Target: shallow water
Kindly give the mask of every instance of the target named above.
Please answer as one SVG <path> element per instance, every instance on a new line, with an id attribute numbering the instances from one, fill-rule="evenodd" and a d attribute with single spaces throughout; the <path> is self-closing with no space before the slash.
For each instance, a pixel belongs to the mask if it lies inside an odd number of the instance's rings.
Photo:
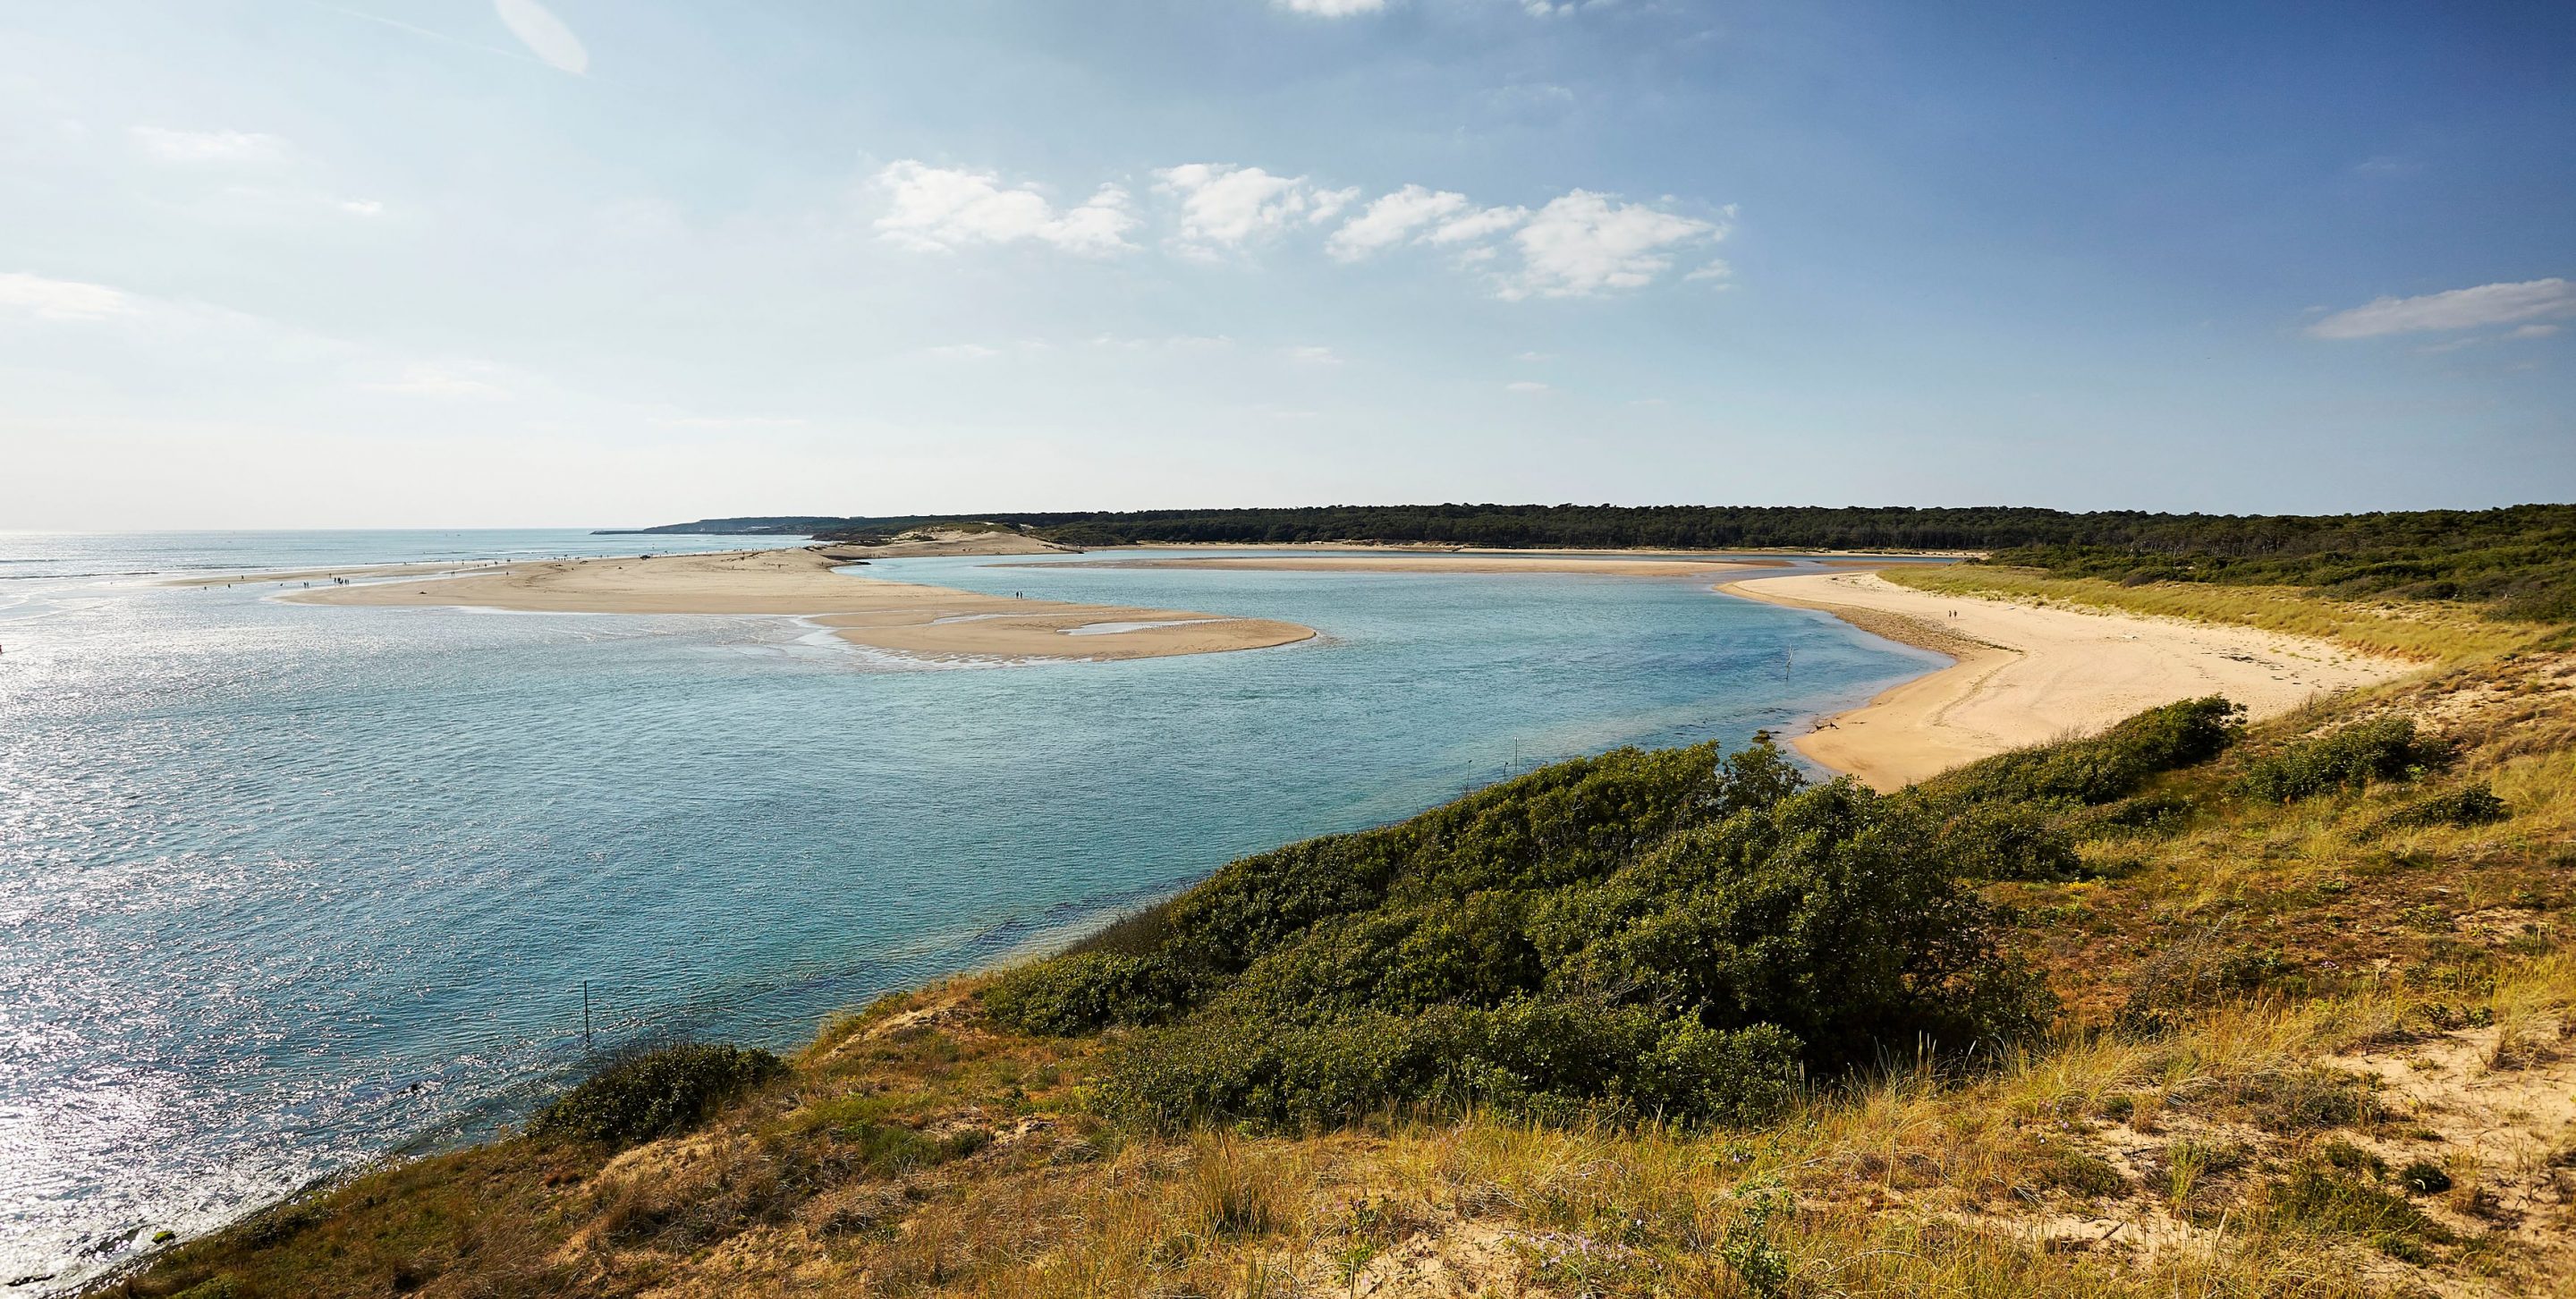
<path id="1" fill-rule="evenodd" d="M 998 956 L 1166 893 L 1244 851 L 1398 818 L 1523 765 L 1620 745 L 1728 741 L 1852 704 L 1935 661 L 1814 614 L 1724 598 L 1695 582 L 1569 576 L 1131 569 L 956 558 L 883 561 L 865 572 L 991 592 L 1288 619 L 1325 633 L 1307 644 L 1218 656 L 938 669 L 848 647 L 794 619 L 512 614 L 287 605 L 260 586 L 169 590 L 96 574 L 772 544 L 776 539 L 588 538 L 576 533 L 374 533 L 55 538 L 0 535 L 0 749 L 0 1277 L 86 1274 L 163 1226 L 189 1234 L 354 1160 L 479 1132 L 515 1117 L 584 1059 L 584 993 L 596 1047 L 672 1032 L 793 1047 L 835 1008 Z"/>

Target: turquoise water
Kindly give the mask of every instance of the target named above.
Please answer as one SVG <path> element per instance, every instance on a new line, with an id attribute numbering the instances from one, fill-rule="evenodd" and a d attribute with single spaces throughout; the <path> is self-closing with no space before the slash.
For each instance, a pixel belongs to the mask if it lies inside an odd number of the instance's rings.
<path id="1" fill-rule="evenodd" d="M 1936 661 L 1814 614 L 1717 597 L 1697 582 L 1541 575 L 1188 572 L 941 558 L 882 562 L 868 572 L 986 591 L 1282 618 L 1322 629 L 1317 641 L 1247 654 L 936 670 L 848 650 L 793 619 L 542 615 L 296 606 L 268 600 L 275 587 L 165 589 L 117 576 L 147 571 L 778 544 L 775 539 L 590 538 L 571 532 L 1 538 L 0 749 L 0 1277 L 94 1272 L 156 1228 L 193 1232 L 353 1161 L 484 1131 L 519 1114 L 584 1059 L 584 985 L 594 1046 L 680 1033 L 793 1047 L 826 1015 L 895 987 L 982 963 L 1165 893 L 1248 850 L 1401 817 L 1524 764 L 1623 745 L 1729 741 L 1852 704 Z"/>

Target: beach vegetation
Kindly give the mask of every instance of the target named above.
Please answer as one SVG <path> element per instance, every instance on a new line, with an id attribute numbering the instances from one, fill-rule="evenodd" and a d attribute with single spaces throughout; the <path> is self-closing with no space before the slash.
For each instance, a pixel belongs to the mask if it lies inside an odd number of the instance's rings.
<path id="1" fill-rule="evenodd" d="M 1163 908 L 1160 941 L 1142 954 L 1078 952 L 1004 973 L 985 998 L 986 1013 L 1021 1031 L 1088 1032 L 1117 1025 L 1143 1029 L 1114 1050 L 1102 1094 L 1111 1110 L 1168 1128 L 1222 1118 L 1311 1130 L 1394 1106 L 1478 1107 L 1561 1118 L 1594 1111 L 1740 1123 L 1779 1109 L 1810 1071 L 1826 1076 L 1914 1051 L 1956 1052 L 2036 1034 L 2051 1016 L 2045 991 L 2003 951 L 2008 925 L 1965 884 L 1967 865 L 2014 874 L 2020 836 L 1940 827 L 1911 801 L 1881 797 L 1847 780 L 1811 787 L 1766 737 L 1731 755 L 1711 745 L 1659 753 L 1625 750 L 1546 768 L 1392 827 L 1317 840 L 1239 861 Z"/>
<path id="2" fill-rule="evenodd" d="M 2409 781 L 2448 766 L 2454 755 L 2449 745 L 2420 734 L 2411 718 L 2389 717 L 2346 725 L 2315 736 L 2298 739 L 2248 758 L 2235 784 L 2236 792 L 2261 802 L 2282 803 L 2363 788 L 2373 781 Z"/>
<path id="3" fill-rule="evenodd" d="M 769 1051 L 725 1045 L 679 1044 L 652 1048 L 616 1059 L 538 1112 L 529 1127 L 535 1135 L 579 1139 L 622 1148 L 692 1128 L 745 1091 L 785 1074 L 785 1063 Z"/>

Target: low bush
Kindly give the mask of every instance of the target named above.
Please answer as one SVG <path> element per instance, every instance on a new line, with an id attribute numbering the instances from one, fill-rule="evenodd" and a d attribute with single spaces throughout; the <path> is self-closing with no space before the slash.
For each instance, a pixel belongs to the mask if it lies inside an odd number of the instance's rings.
<path id="1" fill-rule="evenodd" d="M 1797 1093 L 1800 1069 L 1796 1039 L 1768 1024 L 1730 1031 L 1711 1030 L 1690 1016 L 1665 1016 L 1645 1007 L 1520 998 L 1494 1008 L 1444 1006 L 1418 1016 L 1360 1013 L 1295 1027 L 1260 1019 L 1212 1017 L 1145 1033 L 1121 1052 L 1102 1096 L 1111 1113 L 1170 1128 L 1205 1119 L 1250 1119 L 1289 1129 L 1337 1126 L 1401 1104 L 1489 1108 L 1555 1121 L 1600 1114 L 1752 1124 L 1777 1114 Z"/>
<path id="2" fill-rule="evenodd" d="M 2437 739 L 2420 736 L 2411 719 L 2388 718 L 2345 726 L 2250 759 L 2234 787 L 2240 794 L 2260 802 L 2285 803 L 2327 794 L 2362 789 L 2372 782 L 2411 779 L 2449 764 L 2451 748 Z"/>
<path id="3" fill-rule="evenodd" d="M 1064 1036 L 1083 1034 L 1116 1025 L 1144 1025 L 1167 1019 L 1189 996 L 1188 981 L 1165 960 L 1105 951 L 1077 951 L 1059 958 L 1006 970 L 983 995 L 983 1008 L 1001 1026 L 1028 1033 Z"/>
<path id="4" fill-rule="evenodd" d="M 1766 737 L 1744 750 L 1623 751 L 1543 769 L 1393 827 L 1321 839 L 1236 862 L 1126 931 L 1118 950 L 1079 951 L 1006 974 L 985 997 L 994 1021 L 1024 1031 L 1069 1034 L 1125 1025 L 1143 1030 L 1113 1050 L 1100 1096 L 1108 1109 L 1158 1125 L 1228 1117 L 1296 1127 L 1338 1124 L 1392 1106 L 1477 1104 L 1543 1116 L 1606 1112 L 1737 1123 L 1777 1110 L 1806 1070 L 1838 1071 L 1927 1048 L 1941 1052 L 2036 1031 L 2054 1012 L 2036 976 L 2003 949 L 2007 925 L 1961 878 L 2062 873 L 2074 861 L 2046 831 L 2001 808 L 1941 823 L 1915 799 L 1882 797 L 1846 780 L 1812 788 Z"/>
<path id="5" fill-rule="evenodd" d="M 2500 822 L 2510 817 L 2510 808 L 2483 782 L 2414 801 L 2392 813 L 2380 824 L 2388 828 L 2468 828 Z"/>
<path id="6" fill-rule="evenodd" d="M 1967 879 L 2045 881 L 2077 878 L 2084 872 L 2075 845 L 2081 835 L 2108 823 L 2160 829 L 2188 815 L 2189 805 L 2138 792 L 2160 774 L 2205 763 L 2222 753 L 2241 733 L 2242 708 L 2216 695 L 2153 708 L 2130 717 L 2098 736 L 2032 747 L 1987 758 L 1926 781 L 1904 795 L 1938 820 L 1939 853 Z"/>
<path id="7" fill-rule="evenodd" d="M 684 1131 L 710 1118 L 727 1103 L 756 1086 L 783 1075 L 787 1066 L 770 1051 L 722 1045 L 686 1044 L 650 1049 L 615 1061 L 543 1109 L 529 1125 L 531 1134 L 594 1141 L 619 1149 Z"/>
<path id="8" fill-rule="evenodd" d="M 2098 807 L 2136 792 L 2156 775 L 2209 762 L 2227 749 L 2241 734 L 2244 709 L 2220 697 L 2212 696 L 2152 708 L 2127 718 L 2100 735 L 2009 752 L 1972 763 L 1918 785 L 1921 795 L 1937 805 L 1954 806 L 1999 802 L 2060 803 Z"/>

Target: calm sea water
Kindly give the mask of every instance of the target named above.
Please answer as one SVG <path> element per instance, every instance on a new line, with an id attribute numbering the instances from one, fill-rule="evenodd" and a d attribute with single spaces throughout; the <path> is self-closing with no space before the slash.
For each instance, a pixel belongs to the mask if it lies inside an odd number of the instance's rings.
<path id="1" fill-rule="evenodd" d="M 848 650 L 793 619 L 508 614 L 296 606 L 273 601 L 274 585 L 173 590 L 135 578 L 163 571 L 781 545 L 776 538 L 591 538 L 571 531 L 0 537 L 0 1281 L 52 1272 L 57 1287 L 104 1268 L 162 1227 L 190 1234 L 352 1162 L 470 1136 L 517 1117 L 585 1059 L 584 1006 L 595 1047 L 669 1033 L 794 1047 L 828 1014 L 899 986 L 985 962 L 1169 892 L 1245 851 L 1402 817 L 1525 764 L 1622 745 L 1729 741 L 1851 704 L 1938 661 L 1813 614 L 1716 597 L 1696 582 L 1536 575 L 1179 572 L 945 558 L 882 562 L 870 572 L 985 591 L 1284 618 L 1324 630 L 1317 642 L 1247 653 L 1113 663 L 930 668 Z"/>

